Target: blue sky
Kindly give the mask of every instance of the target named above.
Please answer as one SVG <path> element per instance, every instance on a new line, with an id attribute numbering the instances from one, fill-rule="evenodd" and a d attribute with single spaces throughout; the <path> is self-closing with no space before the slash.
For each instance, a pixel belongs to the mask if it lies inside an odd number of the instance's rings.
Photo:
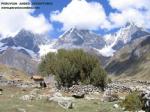
<path id="1" fill-rule="evenodd" d="M 71 0 L 47 0 L 45 1 L 49 1 L 53 3 L 53 5 L 43 7 L 42 6 L 40 10 L 37 10 L 33 13 L 36 15 L 41 14 L 39 13 L 43 13 L 45 16 L 45 17 L 49 18 L 49 15 L 51 11 L 60 10 L 61 10 L 71 2 Z M 108 14 L 112 11 L 114 11 L 110 6 L 107 0 L 86 0 L 89 2 L 94 1 L 102 4 L 105 10 L 107 15 L 110 15 Z M 34 2 L 38 0 L 32 0 Z"/>
<path id="2" fill-rule="evenodd" d="M 53 3 L 53 5 L 45 6 L 43 7 L 42 5 L 41 8 L 36 10 L 33 14 L 33 16 L 36 16 L 40 14 L 41 13 L 43 13 L 45 17 L 49 20 L 50 13 L 57 10 L 61 10 L 60 11 L 65 7 L 72 1 L 70 0 L 46 0 L 49 1 Z M 102 6 L 103 6 L 106 13 L 107 16 L 108 14 L 109 16 L 110 12 L 114 12 L 115 10 L 116 9 L 112 9 L 110 6 L 108 1 L 106 0 L 87 0 L 87 2 L 92 2 L 90 1 L 94 2 L 92 1 L 102 4 Z M 53 22 L 52 25 L 53 23 L 54 31 L 49 33 L 51 34 L 50 35 L 55 38 L 56 38 L 63 33 L 63 31 L 59 31 L 55 29 L 61 29 L 62 25 L 61 23 L 57 22 Z M 103 29 L 97 29 L 99 30 L 94 30 L 94 32 L 104 35 L 103 34 L 109 33 L 107 32 L 111 33 L 117 30 L 115 29 L 108 31 L 107 31 Z M 34 2 L 38 0 L 32 0 Z"/>
<path id="3" fill-rule="evenodd" d="M 47 33 L 50 37 L 56 38 L 61 34 L 67 30 L 73 27 L 75 27 L 79 29 L 82 29 L 91 30 L 101 35 L 111 34 L 115 32 L 120 28 L 126 25 L 127 22 L 134 22 L 137 26 L 142 27 L 148 29 L 150 29 L 150 0 L 21 0 L 21 2 L 35 2 L 40 1 L 50 2 L 54 3 L 52 5 L 44 6 L 40 6 L 40 9 L 33 10 L 29 9 L 13 10 L 4 10 L 0 9 L 0 16 L 1 20 L 0 23 L 1 25 L 0 30 L 0 34 L 3 36 L 12 36 L 16 34 L 22 29 L 25 29 L 33 32 L 34 33 L 43 34 Z M 20 0 L 8 0 L 6 1 L 14 2 L 20 2 Z M 1 1 L 5 1 L 6 0 L 0 0 L 1 3 Z"/>

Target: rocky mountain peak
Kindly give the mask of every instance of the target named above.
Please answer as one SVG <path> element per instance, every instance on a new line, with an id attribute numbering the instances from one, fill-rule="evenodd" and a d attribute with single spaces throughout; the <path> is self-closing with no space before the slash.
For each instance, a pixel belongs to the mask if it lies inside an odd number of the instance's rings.
<path id="1" fill-rule="evenodd" d="M 55 46 L 54 44 L 55 48 L 63 48 L 72 47 L 70 48 L 74 47 L 76 48 L 79 47 L 89 47 L 102 48 L 105 44 L 105 43 L 104 39 L 100 36 L 96 34 L 95 33 L 88 30 L 86 30 L 78 29 L 74 27 L 70 29 L 61 35 L 56 42 Z"/>
<path id="2" fill-rule="evenodd" d="M 138 38 L 142 37 L 146 35 L 150 35 L 149 34 L 145 29 L 138 26 L 133 22 L 128 22 L 126 25 L 119 29 L 119 31 L 112 35 L 109 35 L 105 37 L 105 42 L 106 40 L 107 45 L 111 46 L 114 50 L 118 50 L 124 46 L 125 44 L 129 43 L 135 39 Z"/>

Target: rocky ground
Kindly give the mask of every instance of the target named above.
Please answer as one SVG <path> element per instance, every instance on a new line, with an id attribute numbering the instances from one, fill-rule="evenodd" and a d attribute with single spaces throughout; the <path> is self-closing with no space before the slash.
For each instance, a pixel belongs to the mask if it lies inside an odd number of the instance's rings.
<path id="1" fill-rule="evenodd" d="M 55 92 L 55 90 L 49 88 L 45 89 L 29 88 L 23 88 L 12 86 L 0 86 L 1 89 L 3 90 L 0 96 L 0 111 L 3 112 L 122 112 L 122 109 L 117 108 L 117 109 L 113 107 L 114 103 L 117 103 L 115 102 L 103 102 L 99 100 L 101 99 L 89 99 L 83 98 L 77 99 L 72 97 L 69 94 L 61 92 Z"/>
<path id="2" fill-rule="evenodd" d="M 95 87 L 91 85 L 85 85 L 83 86 L 75 85 L 70 88 L 63 88 L 59 90 L 54 87 L 50 85 L 46 88 L 42 89 L 37 84 L 17 81 L 1 81 L 0 84 L 0 111 L 3 112 L 51 112 L 49 111 L 58 112 L 110 112 L 123 112 L 124 110 L 125 109 L 119 106 L 119 102 L 124 99 L 126 95 L 132 91 L 136 90 L 141 92 L 144 96 L 147 105 L 150 101 L 149 99 L 150 93 L 150 82 L 146 81 L 141 81 L 127 80 L 125 81 L 115 81 L 109 84 L 108 85 L 104 92 L 99 88 Z"/>

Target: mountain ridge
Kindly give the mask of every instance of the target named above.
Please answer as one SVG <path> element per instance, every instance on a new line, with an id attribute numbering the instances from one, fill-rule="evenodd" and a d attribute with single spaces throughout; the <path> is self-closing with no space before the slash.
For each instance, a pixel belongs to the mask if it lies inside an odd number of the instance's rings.
<path id="1" fill-rule="evenodd" d="M 57 52 L 58 49 L 63 49 L 61 48 L 68 49 L 82 49 L 87 52 L 94 54 L 96 54 L 101 60 L 103 64 L 105 67 L 109 59 L 113 59 L 111 58 L 121 49 L 128 44 L 132 43 L 135 40 L 143 37 L 147 35 L 150 35 L 149 31 L 148 33 L 144 28 L 141 28 L 132 23 L 128 23 L 127 25 L 122 28 L 117 32 L 114 34 L 107 36 L 109 37 L 99 35 L 89 30 L 84 30 L 78 29 L 74 27 L 65 32 L 57 39 L 51 39 L 44 35 L 38 35 L 23 29 L 17 34 L 13 37 L 1 38 L 0 41 L 0 59 L 3 64 L 9 64 L 14 67 L 19 68 L 19 66 L 15 66 L 18 64 L 6 63 L 8 57 L 9 59 L 9 55 L 15 55 L 11 57 L 13 57 L 18 54 L 19 56 L 21 55 L 22 60 L 29 60 L 26 62 L 30 64 L 33 66 L 35 65 L 30 63 L 30 62 L 35 61 L 35 64 L 39 62 L 41 57 L 45 55 L 49 52 Z M 26 68 L 26 66 L 22 65 L 24 66 L 20 68 L 24 70 L 26 70 L 29 74 L 29 72 Z M 7 58 L 1 58 L 5 56 L 2 55 L 6 55 Z M 18 60 L 18 59 L 13 58 L 13 59 Z M 15 52 L 16 54 L 13 53 Z"/>

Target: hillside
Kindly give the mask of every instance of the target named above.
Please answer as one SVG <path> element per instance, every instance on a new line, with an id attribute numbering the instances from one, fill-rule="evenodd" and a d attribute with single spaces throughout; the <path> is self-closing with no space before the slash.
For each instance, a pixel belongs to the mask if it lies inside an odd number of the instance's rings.
<path id="1" fill-rule="evenodd" d="M 5 65 L 0 64 L 0 79 L 1 77 L 3 81 L 3 79 L 6 80 L 21 80 L 26 82 L 27 81 L 31 81 L 29 76 L 24 72 L 11 67 L 9 67 Z"/>
<path id="2" fill-rule="evenodd" d="M 128 44 L 124 47 L 115 53 L 115 54 L 110 60 L 107 64 L 107 66 L 105 67 L 109 74 L 115 76 L 115 79 L 125 79 L 125 78 L 129 79 L 133 78 L 131 79 L 149 80 L 150 80 L 149 74 L 150 72 L 150 40 L 150 36 L 146 36 L 135 40 L 132 42 Z"/>
<path id="3" fill-rule="evenodd" d="M 17 51 L 17 50 L 10 48 L 9 48 L 6 50 L 1 54 L 0 55 L 0 64 L 4 64 L 15 68 L 26 72 L 28 74 L 35 74 L 37 71 L 37 63 L 39 63 L 23 53 Z"/>

